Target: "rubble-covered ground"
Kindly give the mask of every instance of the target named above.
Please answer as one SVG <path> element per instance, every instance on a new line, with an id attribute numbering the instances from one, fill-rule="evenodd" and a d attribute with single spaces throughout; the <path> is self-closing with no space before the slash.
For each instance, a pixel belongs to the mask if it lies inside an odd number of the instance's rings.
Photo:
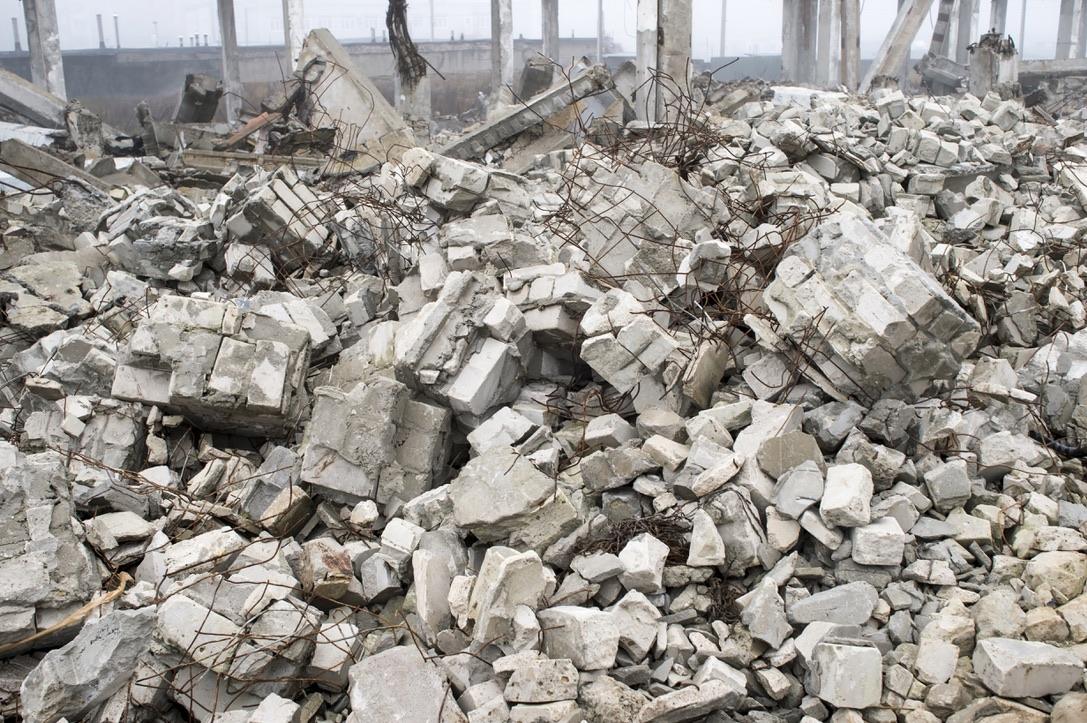
<path id="1" fill-rule="evenodd" d="M 26 721 L 286 723 L 673 721 L 987 723 L 1087 721 L 1087 496 L 1083 461 L 1087 456 L 1087 147 L 1083 122 L 1046 118 L 1000 98 L 909 98 L 888 89 L 863 98 L 747 84 L 673 103 L 666 124 L 615 121 L 532 157 L 526 174 L 502 170 L 521 150 L 548 146 L 546 129 L 469 162 L 416 146 L 372 171 L 326 176 L 273 163 L 221 173 L 151 156 L 87 177 L 60 178 L 0 201 L 0 362 L 0 704 Z"/>

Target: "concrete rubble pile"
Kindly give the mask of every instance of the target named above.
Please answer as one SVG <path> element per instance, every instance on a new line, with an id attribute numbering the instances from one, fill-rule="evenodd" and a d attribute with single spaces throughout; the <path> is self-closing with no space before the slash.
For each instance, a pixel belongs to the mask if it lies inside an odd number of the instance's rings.
<path id="1" fill-rule="evenodd" d="M 78 178 L 2 199 L 6 248 L 0 259 L 0 506 L 0 707 L 30 723 L 160 721 L 215 723 L 688 721 L 884 723 L 1087 720 L 1087 637 L 1087 245 L 1087 143 L 1080 121 L 1049 122 L 999 97 L 911 98 L 884 88 L 866 98 L 750 85 L 708 94 L 702 115 L 655 126 L 631 121 L 609 148 L 586 142 L 540 154 L 524 174 L 414 146 L 371 172 L 332 177 L 270 165 L 221 174 L 166 174 L 169 184 L 87 189 Z"/>

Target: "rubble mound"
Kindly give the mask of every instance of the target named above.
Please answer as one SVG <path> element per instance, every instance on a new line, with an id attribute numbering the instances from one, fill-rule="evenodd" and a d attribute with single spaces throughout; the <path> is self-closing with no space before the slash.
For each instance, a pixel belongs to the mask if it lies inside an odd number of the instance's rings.
<path id="1" fill-rule="evenodd" d="M 706 84 L 661 124 L 612 122 L 611 132 L 508 142 L 525 117 L 512 110 L 491 142 L 508 144 L 479 162 L 489 129 L 473 131 L 450 152 L 411 146 L 375 167 L 323 175 L 318 163 L 293 169 L 263 155 L 219 171 L 150 159 L 89 186 L 80 176 L 2 198 L 5 244 L 0 260 L 0 507 L 0 707 L 25 721 L 268 723 L 676 721 L 1070 721 L 1087 719 L 1083 664 L 1087 657 L 1087 310 L 1087 151 L 1081 122 L 1040 115 L 999 97 L 911 98 L 885 88 L 864 99 L 795 89 L 775 98 L 762 83 Z M 397 133 L 376 130 L 365 142 L 390 145 Z M 593 88 L 611 81 L 594 68 Z"/>

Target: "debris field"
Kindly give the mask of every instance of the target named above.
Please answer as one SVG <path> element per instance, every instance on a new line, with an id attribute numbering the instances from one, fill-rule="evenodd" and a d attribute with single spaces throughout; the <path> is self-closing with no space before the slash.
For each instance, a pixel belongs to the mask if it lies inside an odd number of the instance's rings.
<path id="1" fill-rule="evenodd" d="M 1055 117 L 1001 96 L 910 97 L 887 87 L 859 96 L 761 84 L 701 82 L 668 100 L 664 122 L 632 120 L 629 74 L 585 66 L 475 127 L 427 145 L 352 68 L 327 30 L 308 38 L 294 83 L 239 129 L 205 123 L 215 87 L 191 78 L 173 123 L 140 112 L 142 136 L 121 137 L 76 105 L 17 128 L 1 124 L 0 167 L 9 175 L 0 210 L 0 707 L 28 723 L 296 723 L 857 722 L 1087 721 L 1087 482 L 1087 140 L 1082 119 Z"/>

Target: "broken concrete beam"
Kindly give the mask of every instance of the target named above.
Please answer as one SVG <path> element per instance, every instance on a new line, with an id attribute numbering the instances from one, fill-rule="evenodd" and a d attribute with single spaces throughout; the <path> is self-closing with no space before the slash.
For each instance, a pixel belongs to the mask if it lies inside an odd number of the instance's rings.
<path id="1" fill-rule="evenodd" d="M 341 155 L 326 162 L 325 172 L 333 175 L 398 159 L 404 151 L 415 146 L 416 142 L 410 128 L 377 88 L 357 67 L 341 44 L 325 29 L 315 29 L 306 38 L 297 61 L 303 80 L 309 87 L 300 115 L 304 121 L 317 126 L 324 118 L 351 125 L 351 130 L 339 143 Z"/>
<path id="2" fill-rule="evenodd" d="M 442 155 L 458 159 L 479 159 L 488 150 L 495 147 L 510 138 L 533 126 L 579 100 L 599 91 L 611 88 L 610 75 L 602 66 L 596 66 L 567 82 L 561 83 L 531 100 L 510 110 L 494 119 L 487 122 L 480 128 L 441 148 L 438 152 Z"/>
<path id="3" fill-rule="evenodd" d="M 898 14 L 860 84 L 860 93 L 866 93 L 872 88 L 874 80 L 881 76 L 897 77 L 909 54 L 909 50 L 923 20 L 928 17 L 933 0 L 905 0 L 899 7 Z"/>
<path id="4" fill-rule="evenodd" d="M 11 139 L 0 141 L 0 169 L 30 184 L 35 188 L 48 187 L 71 180 L 75 180 L 101 192 L 109 193 L 110 185 L 46 152 L 33 147 L 19 140 Z"/>
<path id="5" fill-rule="evenodd" d="M 32 125 L 61 129 L 65 127 L 64 115 L 67 102 L 42 88 L 7 70 L 0 70 L 0 107 L 24 119 Z"/>

